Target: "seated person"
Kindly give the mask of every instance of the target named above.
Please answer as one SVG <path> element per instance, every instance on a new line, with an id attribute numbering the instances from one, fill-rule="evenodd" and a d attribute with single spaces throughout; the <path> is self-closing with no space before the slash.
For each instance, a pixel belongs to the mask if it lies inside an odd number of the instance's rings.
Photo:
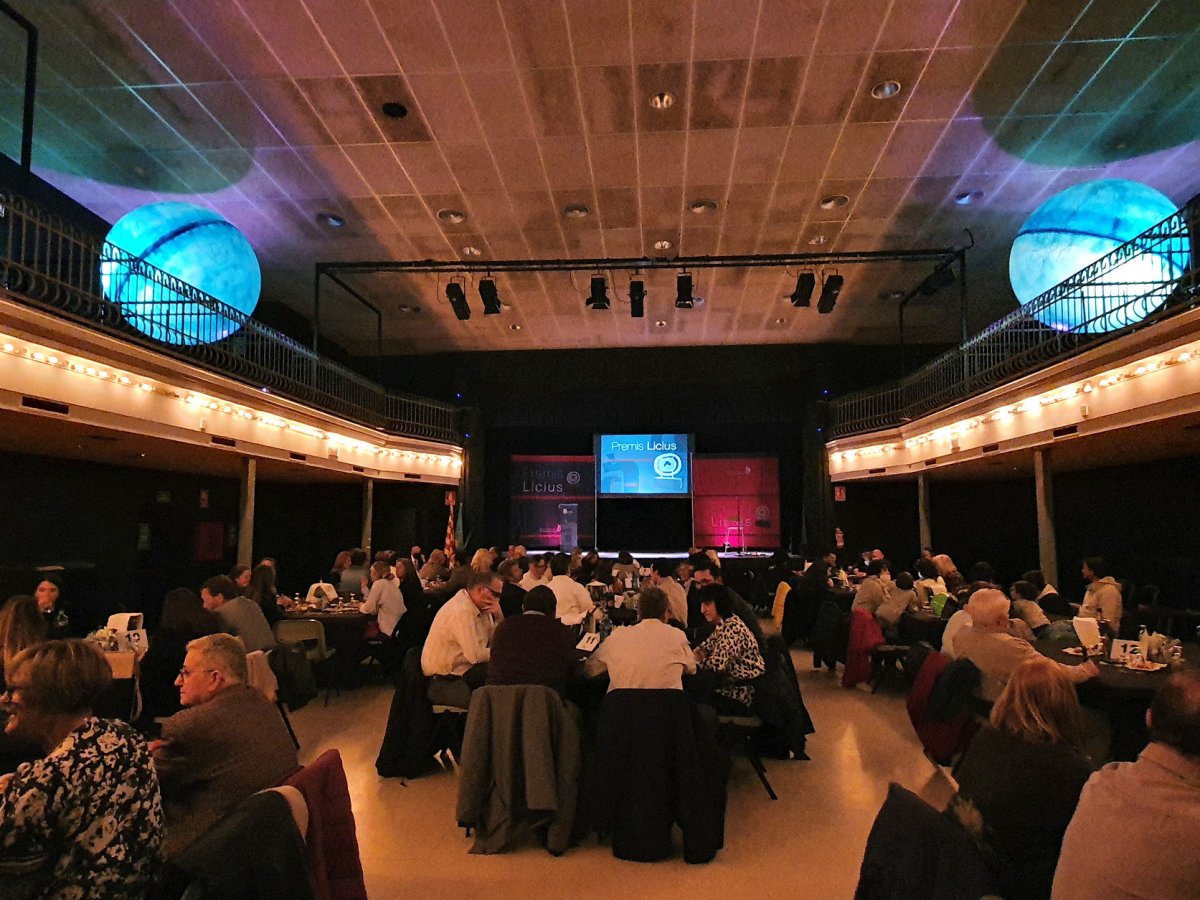
<path id="1" fill-rule="evenodd" d="M 723 571 L 719 563 L 712 561 L 707 555 L 699 554 L 692 563 L 692 580 L 688 595 L 689 619 L 697 619 L 699 623 L 695 624 L 689 621 L 689 631 L 693 632 L 696 640 L 702 640 L 713 630 L 713 626 L 705 620 L 700 608 L 699 591 L 705 586 L 715 584 L 724 585 Z M 753 607 L 733 589 L 727 587 L 733 610 L 754 635 L 761 654 L 765 657 L 767 653 L 765 635 Z"/>
<path id="2" fill-rule="evenodd" d="M 686 627 L 688 613 L 688 602 L 687 593 L 681 584 L 672 575 L 677 565 L 667 558 L 655 559 L 651 568 L 651 573 L 644 584 L 663 590 L 668 599 L 669 613 L 669 619 Z"/>
<path id="3" fill-rule="evenodd" d="M 981 670 L 979 697 L 988 702 L 995 702 L 1018 666 L 1026 660 L 1043 658 L 1030 643 L 1009 633 L 1009 600 L 1000 590 L 988 588 L 976 591 L 971 597 L 968 606 L 972 621 L 971 627 L 962 629 L 954 637 L 953 644 L 956 657 L 970 660 Z M 1072 683 L 1078 683 L 1096 676 L 1098 672 L 1095 663 L 1088 661 L 1080 665 L 1066 665 L 1054 663 Z"/>
<path id="4" fill-rule="evenodd" d="M 521 614 L 526 590 L 519 585 L 522 575 L 519 563 L 516 559 L 506 559 L 497 567 L 497 573 L 500 577 L 502 582 L 502 590 L 500 596 L 500 603 L 502 611 L 505 617 Z"/>
<path id="5" fill-rule="evenodd" d="M 241 638 L 247 653 L 257 650 L 268 651 L 274 649 L 277 643 L 264 614 L 258 604 L 247 598 L 238 596 L 233 582 L 225 576 L 218 575 L 208 579 L 202 586 L 200 594 L 205 609 L 216 614 L 224 631 Z"/>
<path id="6" fill-rule="evenodd" d="M 766 665 L 756 640 L 749 628 L 735 612 L 729 590 L 722 585 L 710 585 L 699 592 L 702 613 L 707 621 L 714 626 L 714 631 L 695 649 L 698 671 L 721 676 L 713 685 L 707 696 L 698 699 L 714 707 L 719 714 L 736 715 L 747 715 L 754 700 L 754 685 L 742 683 L 729 684 L 725 681 L 745 682 L 765 675 Z"/>
<path id="7" fill-rule="evenodd" d="M 282 618 L 282 606 L 291 605 L 291 600 L 279 594 L 276 588 L 276 568 L 272 565 L 260 564 L 253 569 L 250 582 L 241 595 L 254 602 L 262 611 L 268 623 L 272 625 Z"/>
<path id="8" fill-rule="evenodd" d="M 856 590 L 852 609 L 864 609 L 873 615 L 886 601 L 894 585 L 890 572 L 890 563 L 884 559 L 878 563 L 878 574 L 872 574 L 863 580 Z"/>
<path id="9" fill-rule="evenodd" d="M 518 585 L 527 591 L 537 586 L 547 584 L 551 577 L 549 569 L 549 561 L 546 555 L 533 557 L 527 557 L 528 569 L 523 575 Z"/>
<path id="10" fill-rule="evenodd" d="M 1021 579 L 1030 583 L 1038 590 L 1036 600 L 1046 614 L 1052 616 L 1068 617 L 1073 616 L 1074 612 L 1070 606 L 1059 594 L 1056 588 L 1051 584 L 1047 583 L 1041 570 L 1030 570 L 1022 575 Z"/>
<path id="11" fill-rule="evenodd" d="M 570 559 L 566 554 L 558 553 L 553 556 L 550 563 L 552 575 L 549 585 L 557 599 L 556 617 L 568 625 L 575 625 L 582 621 L 585 616 L 591 612 L 594 606 L 590 593 L 586 587 L 571 577 L 569 573 Z"/>
<path id="12" fill-rule="evenodd" d="M 968 831 L 997 851 L 1011 879 L 1006 897 L 1048 897 L 1063 836 L 1092 768 L 1084 750 L 1084 724 L 1075 686 L 1050 659 L 1035 657 L 1018 666 L 990 713 L 990 722 L 976 735 L 954 773 L 960 792 L 951 806 Z"/>
<path id="13" fill-rule="evenodd" d="M 364 583 L 368 579 L 367 553 L 359 548 L 350 552 L 350 566 L 341 572 L 339 581 L 335 585 L 340 596 L 347 597 L 353 594 L 365 594 Z"/>
<path id="14" fill-rule="evenodd" d="M 1029 626 L 1034 635 L 1039 635 L 1051 623 L 1045 612 L 1037 602 L 1038 590 L 1033 584 L 1027 581 L 1020 580 L 1013 583 L 1010 589 L 1010 594 L 1012 601 L 1011 614 L 1013 618 L 1018 618 Z"/>
<path id="15" fill-rule="evenodd" d="M 275 786 L 298 765 L 296 750 L 278 710 L 261 692 L 247 684 L 246 648 L 240 639 L 220 632 L 191 641 L 177 680 L 183 710 L 167 719 L 162 726 L 162 739 L 152 744 L 155 766 L 162 789 L 167 828 L 167 858 L 174 859 L 236 806 L 256 792 Z"/>
<path id="16" fill-rule="evenodd" d="M 497 625 L 492 638 L 486 683 L 492 685 L 519 684 L 543 684 L 563 693 L 568 678 L 580 663 L 573 631 L 554 617 L 557 600 L 548 586 L 538 585 L 524 595 L 522 613 L 507 617 Z"/>
<path id="17" fill-rule="evenodd" d="M 0 691 L 4 688 L 6 681 L 6 674 L 14 658 L 24 649 L 44 643 L 49 639 L 50 627 L 41 613 L 36 599 L 30 595 L 18 595 L 8 599 L 0 610 Z"/>
<path id="18" fill-rule="evenodd" d="M 585 664 L 585 672 L 592 677 L 607 671 L 610 679 L 609 690 L 626 689 L 682 689 L 682 675 L 696 673 L 696 660 L 684 632 L 667 624 L 669 609 L 666 593 L 656 588 L 647 588 L 640 593 L 638 613 L 639 620 L 636 625 L 618 628 L 602 642 Z"/>
<path id="19" fill-rule="evenodd" d="M 1135 762 L 1112 762 L 1093 774 L 1084 787 L 1076 811 L 1066 831 L 1053 884 L 1054 898 L 1148 898 L 1152 900 L 1182 900 L 1196 897 L 1200 879 L 1200 854 L 1196 848 L 1196 837 L 1200 832 L 1200 672 L 1193 669 L 1174 672 L 1155 696 L 1146 717 L 1150 741 Z"/>
<path id="20" fill-rule="evenodd" d="M 919 606 L 916 593 L 913 588 L 914 583 L 912 575 L 907 572 L 899 572 L 891 590 L 875 611 L 875 616 L 888 640 L 897 640 L 899 633 L 898 628 L 900 619 L 903 613 L 916 610 Z"/>
<path id="21" fill-rule="evenodd" d="M 156 770 L 142 736 L 125 723 L 92 717 L 90 709 L 111 682 L 111 671 L 102 654 L 90 644 L 77 640 L 53 641 L 24 650 L 12 660 L 3 701 L 9 716 L 6 733 L 38 744 L 44 756 L 19 766 L 13 774 L 0 777 L 0 859 L 45 857 L 49 880 L 38 896 L 60 898 L 129 898 L 146 896 L 161 865 L 164 825 Z"/>
<path id="22" fill-rule="evenodd" d="M 380 633 L 384 638 L 389 639 L 393 636 L 399 623 L 407 611 L 399 580 L 387 562 L 375 562 L 370 569 L 374 579 L 366 599 L 360 606 L 360 611 L 376 617 Z"/>
<path id="23" fill-rule="evenodd" d="M 433 620 L 421 654 L 421 663 L 424 674 L 432 678 L 428 691 L 429 700 L 435 704 L 465 708 L 469 706 L 471 692 L 486 681 L 491 642 L 498 622 L 504 618 L 498 601 L 502 586 L 499 576 L 490 571 L 481 572 L 471 570 L 466 587 L 460 590 L 439 609 Z"/>
<path id="24" fill-rule="evenodd" d="M 180 711 L 179 692 L 175 684 L 179 670 L 184 663 L 187 645 L 197 638 L 222 631 L 223 626 L 216 614 L 205 609 L 200 598 L 186 587 L 170 590 L 165 596 L 159 625 L 150 637 L 147 650 L 140 662 L 140 688 L 146 712 L 150 716 L 165 716 Z"/>
<path id="25" fill-rule="evenodd" d="M 446 553 L 439 549 L 435 549 L 430 554 L 427 562 L 422 565 L 418 571 L 419 578 L 427 584 L 445 581 L 449 576 Z"/>
<path id="26" fill-rule="evenodd" d="M 46 575 L 39 580 L 36 586 L 34 596 L 49 629 L 49 638 L 54 639 L 62 639 L 75 636 L 81 636 L 86 633 L 86 628 L 82 628 L 74 619 L 72 612 L 63 601 L 61 583 L 55 575 Z"/>
<path id="27" fill-rule="evenodd" d="M 1083 601 L 1078 614 L 1080 617 L 1093 618 L 1107 623 L 1113 635 L 1118 635 L 1123 611 L 1123 600 L 1121 586 L 1108 572 L 1107 564 L 1101 557 L 1089 557 L 1082 562 L 1081 573 L 1087 585 Z"/>
<path id="28" fill-rule="evenodd" d="M 948 594 L 945 582 L 940 575 L 937 567 L 932 558 L 923 557 L 916 562 L 916 568 L 918 577 L 914 584 L 924 588 L 930 598 L 937 594 Z"/>
<path id="29" fill-rule="evenodd" d="M 973 620 L 973 609 L 971 601 L 977 593 L 983 590 L 996 590 L 981 583 L 975 586 L 965 605 L 950 616 L 942 637 L 942 652 L 953 659 L 961 656 L 956 644 L 956 639 L 962 630 L 971 628 Z M 1019 619 L 1009 618 L 1007 632 L 1014 637 L 1032 643 L 1035 637 L 1033 632 L 1025 622 Z"/>

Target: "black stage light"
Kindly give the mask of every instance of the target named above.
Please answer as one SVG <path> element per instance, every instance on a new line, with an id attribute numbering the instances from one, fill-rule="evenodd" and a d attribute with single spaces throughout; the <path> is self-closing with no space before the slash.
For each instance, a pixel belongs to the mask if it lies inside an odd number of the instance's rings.
<path id="1" fill-rule="evenodd" d="M 451 282 L 446 285 L 445 292 L 447 297 L 453 309 L 457 319 L 461 321 L 465 321 L 469 319 L 471 315 L 471 311 L 466 298 L 463 285 L 457 282 Z"/>
<path id="2" fill-rule="evenodd" d="M 939 290 L 955 282 L 955 275 L 949 262 L 944 262 L 933 270 L 918 287 L 917 292 L 925 296 L 931 296 Z"/>
<path id="3" fill-rule="evenodd" d="M 606 279 L 602 276 L 592 276 L 590 284 L 590 295 L 586 303 L 589 308 L 596 309 L 606 310 L 610 308 L 610 303 L 607 293 L 607 288 Z"/>
<path id="4" fill-rule="evenodd" d="M 694 307 L 693 288 L 693 280 L 691 275 L 687 273 L 682 273 L 677 276 L 677 295 L 675 303 L 675 307 L 679 309 L 691 309 Z"/>
<path id="5" fill-rule="evenodd" d="M 478 290 L 483 306 L 485 315 L 497 315 L 501 313 L 501 305 L 495 281 L 490 278 L 480 279 L 478 286 Z"/>
<path id="6" fill-rule="evenodd" d="M 835 273 L 825 278 L 821 295 L 818 301 L 818 312 L 822 314 L 830 313 L 836 304 L 839 295 L 844 283 L 844 277 Z"/>
<path id="7" fill-rule="evenodd" d="M 634 280 L 630 282 L 629 289 L 631 317 L 636 318 L 640 318 L 644 316 L 644 305 L 645 293 L 644 282 L 640 280 Z"/>
<path id="8" fill-rule="evenodd" d="M 795 289 L 789 299 L 794 307 L 809 307 L 812 295 L 814 291 L 816 280 L 815 275 L 811 272 L 803 272 L 798 276 Z"/>

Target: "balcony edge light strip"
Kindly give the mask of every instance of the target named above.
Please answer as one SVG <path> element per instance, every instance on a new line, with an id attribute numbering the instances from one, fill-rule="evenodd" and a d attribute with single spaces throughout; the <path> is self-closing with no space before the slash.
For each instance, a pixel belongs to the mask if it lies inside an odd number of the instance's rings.
<path id="1" fill-rule="evenodd" d="M 1106 372 L 1099 376 L 1094 376 L 1010 403 L 1002 404 L 981 415 L 972 417 L 953 424 L 933 429 L 901 441 L 845 450 L 831 451 L 829 457 L 831 462 L 876 457 L 902 449 L 913 449 L 936 441 L 952 441 L 959 436 L 984 424 L 1007 421 L 1018 415 L 1049 406 L 1176 366 L 1200 359 L 1200 342 L 1192 342 L 1165 354 L 1157 354 Z"/>
<path id="2" fill-rule="evenodd" d="M 33 363 L 67 371 L 83 377 L 96 379 L 143 393 L 150 393 L 195 407 L 290 431 L 325 442 L 335 447 L 344 447 L 375 455 L 397 457 L 403 453 L 406 459 L 458 468 L 462 466 L 461 449 L 457 448 L 450 454 L 417 453 L 388 448 L 357 439 L 340 435 L 275 415 L 164 384 L 160 381 L 126 371 L 114 370 L 92 361 L 46 350 L 31 344 L 23 347 L 21 339 L 0 334 L 0 352 Z"/>

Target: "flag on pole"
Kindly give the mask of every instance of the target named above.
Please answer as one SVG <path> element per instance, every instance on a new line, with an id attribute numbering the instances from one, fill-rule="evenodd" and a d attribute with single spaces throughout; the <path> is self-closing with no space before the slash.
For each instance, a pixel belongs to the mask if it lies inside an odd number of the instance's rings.
<path id="1" fill-rule="evenodd" d="M 455 519 L 455 503 L 448 496 L 449 501 L 448 506 L 449 510 L 447 526 L 444 543 L 444 549 L 449 565 L 453 565 L 456 558 Z"/>

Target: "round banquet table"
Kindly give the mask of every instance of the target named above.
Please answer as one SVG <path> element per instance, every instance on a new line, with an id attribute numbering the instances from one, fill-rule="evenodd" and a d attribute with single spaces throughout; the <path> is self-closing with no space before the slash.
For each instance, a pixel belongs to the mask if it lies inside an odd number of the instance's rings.
<path id="1" fill-rule="evenodd" d="M 342 686 L 353 686 L 352 676 L 360 660 L 364 657 L 366 648 L 365 629 L 371 617 L 352 607 L 339 611 L 294 607 L 283 612 L 283 619 L 310 619 L 320 622 L 325 630 L 326 646 L 337 651 L 335 657 L 329 661 L 337 675 L 336 683 Z"/>
<path id="2" fill-rule="evenodd" d="M 1099 671 L 1098 676 L 1078 685 L 1078 693 L 1081 704 L 1102 713 L 1108 718 L 1112 730 L 1109 759 L 1132 762 L 1148 742 L 1145 715 L 1157 690 L 1165 683 L 1171 672 L 1170 667 L 1154 671 L 1141 671 L 1111 664 L 1106 661 L 1095 660 Z M 1060 644 L 1042 641 L 1034 645 L 1044 656 L 1066 665 L 1081 665 L 1086 657 L 1069 654 Z"/>
<path id="3" fill-rule="evenodd" d="M 948 620 L 929 612 L 922 611 L 914 613 L 906 612 L 902 614 L 899 624 L 899 635 L 901 643 L 910 644 L 920 641 L 925 641 L 937 650 L 941 650 L 943 636 Z"/>

